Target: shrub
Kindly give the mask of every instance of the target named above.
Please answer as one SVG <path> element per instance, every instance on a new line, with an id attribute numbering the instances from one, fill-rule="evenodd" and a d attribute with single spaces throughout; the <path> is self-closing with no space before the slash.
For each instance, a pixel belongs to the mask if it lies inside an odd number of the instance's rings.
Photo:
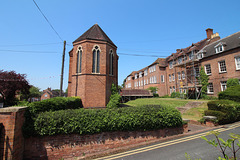
<path id="1" fill-rule="evenodd" d="M 231 78 L 227 80 L 227 87 L 229 88 L 230 87 L 239 85 L 239 80 L 236 78 Z"/>
<path id="2" fill-rule="evenodd" d="M 109 103 L 107 104 L 107 108 L 115 108 L 119 107 L 121 99 L 121 96 L 117 93 L 112 95 L 111 95 Z"/>
<path id="3" fill-rule="evenodd" d="M 235 101 L 240 102 L 240 85 L 236 85 L 238 86 L 233 86 L 228 88 L 224 91 L 219 93 L 218 95 L 219 99 L 227 99 Z"/>
<path id="4" fill-rule="evenodd" d="M 153 97 L 159 97 L 159 94 L 155 93 L 153 93 Z"/>
<path id="5" fill-rule="evenodd" d="M 120 104 L 121 98 L 120 94 L 118 93 L 117 86 L 113 83 L 112 82 L 111 90 L 111 94 L 110 99 L 107 105 L 107 108 L 118 108 Z"/>
<path id="6" fill-rule="evenodd" d="M 172 92 L 171 94 L 171 98 L 179 98 L 180 97 L 180 93 L 178 92 Z"/>
<path id="7" fill-rule="evenodd" d="M 110 109 L 81 109 L 61 111 L 50 112 L 40 113 L 37 118 L 34 124 L 35 129 L 38 135 L 44 135 L 67 134 L 73 133 L 82 134 L 91 134 L 109 131 L 127 131 L 142 130 L 142 131 L 159 129 L 173 127 L 177 127 L 183 124 L 180 112 L 173 108 L 167 108 L 159 106 L 143 106 L 139 107 L 129 107 Z"/>
<path id="8" fill-rule="evenodd" d="M 234 122 L 240 119 L 240 104 L 236 102 L 229 100 L 215 100 L 217 101 L 212 101 L 208 102 L 208 111 L 215 111 L 220 112 L 224 114 L 225 114 L 224 118 L 220 116 L 221 117 L 218 117 L 219 122 L 223 124 L 226 123 Z M 211 115 L 214 116 L 216 115 Z"/>
<path id="9" fill-rule="evenodd" d="M 205 100 L 217 100 L 218 98 L 219 97 L 205 95 L 202 95 L 201 98 Z"/>
<path id="10" fill-rule="evenodd" d="M 164 95 L 164 96 L 159 97 L 161 98 L 170 98 L 170 96 L 168 95 Z"/>
<path id="11" fill-rule="evenodd" d="M 33 136 L 37 134 L 34 129 L 34 122 L 37 117 L 39 113 L 50 111 L 64 110 L 69 109 L 78 109 L 83 107 L 82 104 L 81 99 L 77 97 L 57 97 L 53 98 L 37 102 L 35 102 L 31 103 L 25 112 L 25 122 L 23 126 L 23 130 L 24 136 Z"/>

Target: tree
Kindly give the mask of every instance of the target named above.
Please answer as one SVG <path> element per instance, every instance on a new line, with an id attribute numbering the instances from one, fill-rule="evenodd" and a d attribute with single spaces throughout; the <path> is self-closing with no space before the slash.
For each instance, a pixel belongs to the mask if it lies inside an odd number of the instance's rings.
<path id="1" fill-rule="evenodd" d="M 202 85 L 202 96 L 205 96 L 207 93 L 207 89 L 209 77 L 208 76 L 205 72 L 203 66 L 202 66 L 200 70 L 200 78 L 199 76 L 200 80 L 200 84 Z"/>
<path id="2" fill-rule="evenodd" d="M 26 79 L 26 75 L 24 74 L 17 73 L 14 71 L 6 71 L 0 70 L 0 93 L 2 97 L 2 101 L 3 101 L 5 105 L 12 105 L 16 104 L 16 96 L 17 92 L 20 93 L 25 94 L 29 94 L 29 90 L 30 88 L 29 84 Z"/>
<path id="3" fill-rule="evenodd" d="M 115 108 L 119 107 L 121 99 L 121 97 L 119 93 L 118 92 L 117 86 L 113 83 L 112 82 L 111 90 L 111 94 L 110 99 L 107 105 L 107 108 Z"/>
<path id="4" fill-rule="evenodd" d="M 40 97 L 41 95 L 40 89 L 38 87 L 32 86 L 31 87 L 29 90 L 30 94 L 29 92 L 29 98 Z"/>
<path id="5" fill-rule="evenodd" d="M 65 91 L 66 97 L 68 97 L 68 86 Z"/>
<path id="6" fill-rule="evenodd" d="M 158 88 L 156 87 L 150 87 L 146 89 L 151 91 L 150 92 L 154 94 L 155 93 L 157 92 Z"/>
<path id="7" fill-rule="evenodd" d="M 39 98 L 41 95 L 40 89 L 39 88 L 34 86 L 30 86 L 29 93 L 21 93 L 20 100 L 24 100 L 29 101 L 27 100 L 37 97 L 35 98 Z"/>
<path id="8" fill-rule="evenodd" d="M 236 78 L 231 78 L 227 80 L 227 87 L 235 86 L 239 85 L 239 80 Z"/>

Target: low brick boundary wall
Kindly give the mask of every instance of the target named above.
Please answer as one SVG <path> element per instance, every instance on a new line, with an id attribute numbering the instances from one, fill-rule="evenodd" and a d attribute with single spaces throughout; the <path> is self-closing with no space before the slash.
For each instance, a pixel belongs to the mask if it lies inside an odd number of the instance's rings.
<path id="1" fill-rule="evenodd" d="M 97 134 L 89 135 L 80 135 L 76 134 L 66 135 L 46 136 L 42 137 L 31 137 L 25 139 L 25 144 L 24 159 L 39 159 L 58 160 L 61 158 L 68 159 L 72 159 L 75 157 L 81 158 L 85 158 L 94 155 L 101 154 L 110 150 L 125 147 L 143 142 L 154 140 L 164 137 L 174 135 L 181 134 L 188 131 L 187 125 L 176 128 L 171 128 L 152 131 L 131 131 L 121 132 L 105 132 Z"/>
<path id="2" fill-rule="evenodd" d="M 22 133 L 22 126 L 24 122 L 25 117 L 24 119 L 25 108 L 27 107 L 10 107 L 8 108 L 1 108 L 0 111 L 0 123 L 2 123 L 1 131 L 0 136 L 0 159 L 15 160 L 22 160 L 23 156 L 24 146 L 24 139 Z"/>

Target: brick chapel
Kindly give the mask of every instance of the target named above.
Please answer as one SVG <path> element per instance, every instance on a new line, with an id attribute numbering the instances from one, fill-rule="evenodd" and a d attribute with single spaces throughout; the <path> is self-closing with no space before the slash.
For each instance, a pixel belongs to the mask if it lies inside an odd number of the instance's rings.
<path id="1" fill-rule="evenodd" d="M 73 42 L 73 47 L 69 54 L 69 69 L 68 92 L 68 96 L 76 96 L 81 97 L 84 108 L 106 107 L 107 104 L 111 95 L 111 87 L 112 83 L 118 86 L 118 62 L 117 47 L 100 27 L 97 23 L 88 30 Z"/>

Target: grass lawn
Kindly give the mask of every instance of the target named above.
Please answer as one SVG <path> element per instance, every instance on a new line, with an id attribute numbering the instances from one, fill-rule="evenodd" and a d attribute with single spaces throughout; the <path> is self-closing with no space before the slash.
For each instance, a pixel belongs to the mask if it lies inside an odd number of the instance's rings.
<path id="1" fill-rule="evenodd" d="M 204 111 L 208 109 L 207 102 L 209 101 L 206 101 L 198 107 L 194 108 L 192 108 L 188 110 L 184 113 L 183 112 L 182 116 L 184 119 L 196 120 L 200 120 L 203 116 Z"/>
<path id="2" fill-rule="evenodd" d="M 180 107 L 185 105 L 190 101 L 196 101 L 194 100 L 190 100 L 171 98 L 145 98 L 141 99 L 138 99 L 130 101 L 129 100 L 126 104 L 125 102 L 124 105 L 132 106 L 137 107 L 135 106 L 150 105 L 159 105 L 167 107 L 174 107 L 172 108 Z M 200 100 L 205 102 L 198 107 L 194 108 L 192 108 L 188 110 L 184 113 L 183 113 L 182 117 L 186 119 L 195 120 L 200 120 L 203 116 L 204 110 L 207 110 L 207 100 Z"/>
<path id="3" fill-rule="evenodd" d="M 141 99 L 138 99 L 130 101 L 126 102 L 128 103 L 124 103 L 125 105 L 134 106 L 151 105 L 159 105 L 167 107 L 171 107 L 175 108 L 178 107 L 183 106 L 187 103 L 188 103 L 189 100 L 185 100 L 172 98 L 145 98 Z"/>

